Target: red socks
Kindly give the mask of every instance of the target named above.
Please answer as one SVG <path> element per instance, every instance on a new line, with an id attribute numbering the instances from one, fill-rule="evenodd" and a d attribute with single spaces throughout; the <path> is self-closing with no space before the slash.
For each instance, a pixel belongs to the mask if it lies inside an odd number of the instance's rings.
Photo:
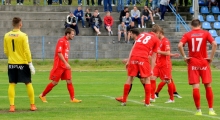
<path id="1" fill-rule="evenodd" d="M 67 82 L 67 88 L 69 92 L 70 98 L 72 101 L 74 98 L 74 88 L 71 82 L 69 85 Z"/>
<path id="2" fill-rule="evenodd" d="M 206 87 L 206 98 L 208 102 L 209 108 L 213 108 L 213 95 L 212 88 L 210 87 Z"/>
<path id="3" fill-rule="evenodd" d="M 124 84 L 124 89 L 123 96 L 123 100 L 121 101 L 126 102 L 127 100 L 127 99 L 131 85 L 129 84 Z"/>
<path id="4" fill-rule="evenodd" d="M 156 93 L 159 93 L 163 87 L 166 83 L 164 82 L 160 82 L 156 91 Z"/>
<path id="5" fill-rule="evenodd" d="M 170 98 L 170 100 L 174 100 L 173 91 L 173 83 L 166 84 L 168 85 L 168 91 Z"/>
<path id="6" fill-rule="evenodd" d="M 154 99 L 155 99 L 155 95 L 156 85 L 156 80 L 150 80 L 151 84 L 151 98 Z"/>
<path id="7" fill-rule="evenodd" d="M 151 84 L 145 84 L 145 104 L 149 105 L 150 103 L 151 89 Z"/>
<path id="8" fill-rule="evenodd" d="M 42 94 L 42 97 L 46 96 L 46 94 L 50 92 L 54 86 L 52 83 L 53 82 L 49 83 L 45 89 Z"/>
<path id="9" fill-rule="evenodd" d="M 171 79 L 171 83 L 173 84 L 173 91 L 175 94 L 176 90 L 176 87 L 173 81 L 173 79 Z"/>
<path id="10" fill-rule="evenodd" d="M 195 105 L 197 109 L 200 109 L 200 92 L 198 88 L 194 88 L 193 91 L 193 96 Z"/>

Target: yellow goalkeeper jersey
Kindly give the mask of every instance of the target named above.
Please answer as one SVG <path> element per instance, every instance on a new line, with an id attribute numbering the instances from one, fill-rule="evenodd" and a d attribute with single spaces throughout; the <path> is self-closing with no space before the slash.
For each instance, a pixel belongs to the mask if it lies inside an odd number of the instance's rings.
<path id="1" fill-rule="evenodd" d="M 28 38 L 27 34 L 24 33 L 17 29 L 13 29 L 13 30 L 5 34 L 4 39 L 4 52 L 5 54 L 8 58 L 8 63 L 11 64 L 29 64 L 27 63 L 32 62 L 31 54 L 29 46 Z"/>

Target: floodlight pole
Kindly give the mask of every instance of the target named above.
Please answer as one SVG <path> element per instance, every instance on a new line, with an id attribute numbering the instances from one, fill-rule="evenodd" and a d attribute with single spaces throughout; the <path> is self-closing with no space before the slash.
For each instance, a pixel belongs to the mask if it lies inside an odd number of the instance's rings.
<path id="1" fill-rule="evenodd" d="M 193 18 L 196 19 L 198 19 L 199 11 L 199 5 L 198 0 L 193 0 L 193 4 L 194 16 Z"/>

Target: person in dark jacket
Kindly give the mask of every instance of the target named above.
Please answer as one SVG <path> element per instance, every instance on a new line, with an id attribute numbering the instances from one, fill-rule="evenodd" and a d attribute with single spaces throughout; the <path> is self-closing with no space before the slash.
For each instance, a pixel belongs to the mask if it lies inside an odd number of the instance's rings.
<path id="1" fill-rule="evenodd" d="M 102 18 L 101 20 L 100 15 L 99 17 L 97 12 L 94 12 L 92 17 L 90 19 L 90 24 L 93 30 L 94 29 L 96 31 L 97 35 L 100 35 L 101 34 L 100 29 L 100 27 L 102 23 Z"/>
<path id="2" fill-rule="evenodd" d="M 84 19 L 83 15 L 83 11 L 81 7 L 82 6 L 78 6 L 78 8 L 73 12 L 76 17 L 77 17 L 77 21 L 80 21 L 81 19 L 82 23 L 82 27 L 85 28 Z"/>
<path id="3" fill-rule="evenodd" d="M 121 11 L 119 19 L 121 24 L 122 20 L 122 19 L 125 15 L 126 17 L 126 12 L 130 12 L 128 11 L 128 7 L 124 7 L 124 10 Z"/>
<path id="4" fill-rule="evenodd" d="M 80 34 L 79 33 L 79 30 L 77 24 L 77 19 L 73 14 L 71 11 L 70 13 L 67 17 L 65 23 L 65 28 L 69 27 L 75 30 L 76 35 Z"/>

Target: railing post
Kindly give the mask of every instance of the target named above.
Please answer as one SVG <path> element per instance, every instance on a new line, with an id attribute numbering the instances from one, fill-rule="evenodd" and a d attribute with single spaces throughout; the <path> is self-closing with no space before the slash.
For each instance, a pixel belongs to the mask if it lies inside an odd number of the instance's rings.
<path id="1" fill-rule="evenodd" d="M 95 50 L 96 63 L 97 62 L 98 58 L 98 36 L 96 36 L 96 41 L 95 48 L 96 52 Z"/>
<path id="2" fill-rule="evenodd" d="M 42 58 L 43 62 L 45 58 L 45 39 L 43 35 L 42 37 Z"/>
<path id="3" fill-rule="evenodd" d="M 44 6 L 46 6 L 46 0 L 44 0 Z"/>

